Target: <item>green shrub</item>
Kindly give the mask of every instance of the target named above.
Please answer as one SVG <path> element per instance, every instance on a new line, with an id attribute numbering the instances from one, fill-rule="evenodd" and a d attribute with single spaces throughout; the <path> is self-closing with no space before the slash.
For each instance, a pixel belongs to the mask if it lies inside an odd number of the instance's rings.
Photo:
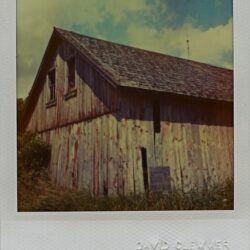
<path id="1" fill-rule="evenodd" d="M 43 194 L 44 195 L 50 187 L 51 185 L 49 180 L 48 169 L 47 169 L 50 158 L 50 146 L 34 135 L 30 133 L 26 133 L 22 134 L 19 134 L 17 140 L 17 155 L 18 163 L 17 161 L 18 169 L 18 180 L 17 184 L 18 190 L 18 211 L 31 211 L 38 205 L 39 201 L 39 196 Z"/>
<path id="2" fill-rule="evenodd" d="M 50 160 L 50 154 L 51 150 L 50 145 L 44 142 L 38 137 L 37 137 L 31 133 L 27 132 L 26 133 L 19 135 L 18 136 L 17 146 L 18 148 L 18 165 L 26 168 L 30 170 L 39 170 L 47 168 L 48 164 Z"/>

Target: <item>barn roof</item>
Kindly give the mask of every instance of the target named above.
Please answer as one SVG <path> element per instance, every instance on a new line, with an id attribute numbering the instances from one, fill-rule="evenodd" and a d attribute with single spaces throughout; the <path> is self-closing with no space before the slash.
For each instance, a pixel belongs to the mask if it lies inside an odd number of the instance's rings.
<path id="1" fill-rule="evenodd" d="M 193 61 L 144 50 L 114 43 L 86 36 L 73 32 L 55 28 L 55 32 L 62 38 L 66 40 L 83 54 L 91 58 L 98 67 L 110 77 L 117 86 L 129 87 L 181 95 L 223 101 L 233 101 L 233 71 L 231 70 Z"/>

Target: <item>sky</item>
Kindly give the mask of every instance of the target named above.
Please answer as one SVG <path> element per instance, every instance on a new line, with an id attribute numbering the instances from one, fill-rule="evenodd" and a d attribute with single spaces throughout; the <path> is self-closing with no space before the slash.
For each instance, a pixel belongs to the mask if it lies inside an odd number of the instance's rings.
<path id="1" fill-rule="evenodd" d="M 232 0 L 45 0 L 41 1 L 29 0 L 17 0 L 17 96 L 24 98 L 28 95 L 34 80 L 54 26 L 70 30 L 87 35 L 119 43 L 175 56 L 231 69 L 233 68 L 233 11 Z M 189 57 L 187 50 L 187 36 L 190 41 L 190 52 Z"/>

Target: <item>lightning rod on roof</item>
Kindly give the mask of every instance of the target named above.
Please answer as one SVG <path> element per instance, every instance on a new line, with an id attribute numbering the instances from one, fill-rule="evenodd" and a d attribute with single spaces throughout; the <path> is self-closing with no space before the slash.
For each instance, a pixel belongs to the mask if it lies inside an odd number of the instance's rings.
<path id="1" fill-rule="evenodd" d="M 186 34 L 187 38 L 186 40 L 187 44 L 187 54 L 189 60 L 190 58 L 190 40 L 188 34 L 189 33 Z"/>

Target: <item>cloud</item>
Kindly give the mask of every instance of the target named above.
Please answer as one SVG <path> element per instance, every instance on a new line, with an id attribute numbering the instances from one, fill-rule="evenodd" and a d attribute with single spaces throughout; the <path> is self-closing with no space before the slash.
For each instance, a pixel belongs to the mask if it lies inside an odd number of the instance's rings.
<path id="1" fill-rule="evenodd" d="M 77 31 L 93 36 L 109 40 L 109 35 L 115 39 L 121 38 L 126 44 L 151 50 L 158 51 L 163 53 L 186 57 L 186 30 L 189 30 L 191 50 L 191 59 L 224 66 L 231 67 L 231 62 L 223 54 L 230 52 L 232 49 L 232 18 L 227 24 L 204 30 L 194 27 L 188 21 L 177 29 L 172 28 L 165 23 L 163 27 L 161 26 L 156 27 L 156 23 L 161 21 L 163 15 L 165 21 L 172 20 L 176 13 L 170 10 L 167 1 L 159 0 L 152 2 L 148 0 L 127 0 L 123 1 L 113 0 L 45 0 L 41 1 L 27 0 L 17 0 L 17 67 L 18 71 L 17 80 L 17 84 L 18 96 L 25 97 L 28 93 L 35 78 L 36 73 L 54 26 Z"/>
<path id="2" fill-rule="evenodd" d="M 98 6 L 98 0 L 84 1 L 74 1 L 65 0 L 63 4 L 61 0 L 47 0 L 41 1 L 25 0 L 17 1 L 17 48 L 18 78 L 18 96 L 23 96 L 27 95 L 27 89 L 31 87 L 32 83 L 30 80 L 34 80 L 37 69 L 48 42 L 50 36 L 52 32 L 53 26 L 69 28 L 74 24 L 80 24 L 94 30 L 97 24 L 102 22 L 104 18 L 104 15 Z"/>
<path id="3" fill-rule="evenodd" d="M 190 59 L 193 60 L 225 67 L 232 68 L 232 62 L 223 56 L 226 53 L 231 53 L 233 46 L 232 17 L 226 25 L 219 25 L 205 30 L 198 27 L 193 27 L 191 23 L 186 23 L 181 27 L 177 29 L 166 27 L 159 30 L 157 29 L 140 24 L 134 24 L 129 26 L 127 30 L 129 40 L 131 45 L 142 48 L 180 57 L 184 58 L 188 58 L 187 47 L 187 33 L 190 41 Z"/>
<path id="4" fill-rule="evenodd" d="M 124 21 L 129 14 L 140 12 L 146 12 L 149 10 L 144 0 L 128 0 L 124 1 L 110 0 L 103 1 L 103 0 L 47 0 L 40 1 L 28 0 L 17 0 L 17 53 L 18 57 L 17 61 L 18 65 L 18 96 L 27 96 L 27 89 L 29 89 L 33 83 L 29 81 L 35 78 L 35 74 L 40 63 L 41 59 L 46 47 L 54 25 L 55 26 L 70 29 L 75 26 L 85 33 L 105 39 L 104 34 L 101 30 L 98 30 L 98 25 L 102 24 L 105 20 L 105 18 L 110 17 L 117 23 Z"/>
<path id="5" fill-rule="evenodd" d="M 139 12 L 149 13 L 150 11 L 149 6 L 147 5 L 145 0 L 127 0 L 123 1 L 111 0 L 106 0 L 104 10 L 109 14 L 112 16 L 114 22 L 117 23 L 118 23 L 124 20 L 129 14 Z"/>

